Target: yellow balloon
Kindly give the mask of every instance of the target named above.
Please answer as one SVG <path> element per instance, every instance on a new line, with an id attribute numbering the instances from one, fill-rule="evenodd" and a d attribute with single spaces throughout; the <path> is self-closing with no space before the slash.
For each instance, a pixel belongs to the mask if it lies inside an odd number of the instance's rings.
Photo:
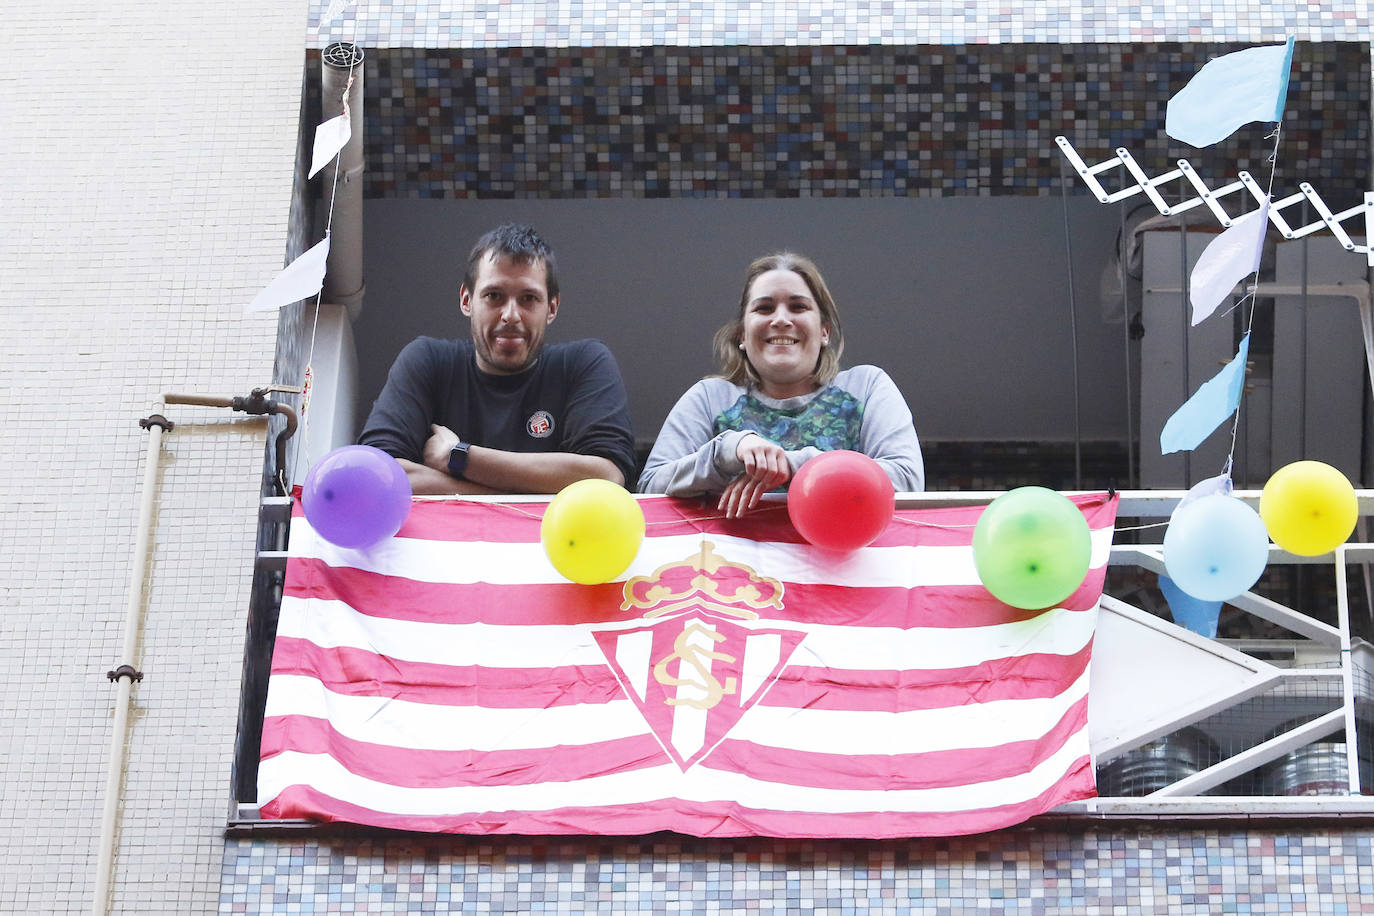
<path id="1" fill-rule="evenodd" d="M 596 584 L 610 581 L 625 571 L 636 556 L 644 536 L 645 522 L 643 512 L 635 498 L 623 488 L 607 480 L 586 479 L 571 484 L 558 493 L 546 508 L 541 525 L 541 539 L 549 560 L 564 577 L 581 584 Z"/>
<path id="2" fill-rule="evenodd" d="M 1322 462 L 1303 460 L 1287 465 L 1274 473 L 1263 488 L 1260 503 L 1260 514 L 1271 538 L 1281 548 L 1295 555 L 1314 556 L 1331 552 L 1348 538 L 1354 529 L 1358 516 L 1358 502 L 1353 486 L 1340 471 Z"/>

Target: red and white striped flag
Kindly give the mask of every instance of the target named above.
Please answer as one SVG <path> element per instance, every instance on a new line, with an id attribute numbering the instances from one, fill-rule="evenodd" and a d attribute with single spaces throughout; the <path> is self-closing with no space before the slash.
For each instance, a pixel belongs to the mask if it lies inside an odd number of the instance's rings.
<path id="1" fill-rule="evenodd" d="M 828 554 L 802 542 L 780 503 L 731 522 L 695 501 L 643 497 L 648 532 L 636 560 L 620 581 L 593 586 L 569 583 L 551 567 L 539 539 L 545 504 L 418 500 L 399 535 L 367 551 L 337 548 L 314 535 L 297 502 L 263 732 L 259 787 L 262 817 L 352 822 L 398 829 L 486 834 L 639 834 L 663 830 L 706 836 L 882 837 L 965 834 L 1001 828 L 1095 792 L 1087 729 L 1089 660 L 1115 515 L 1114 497 L 1075 496 L 1093 531 L 1092 567 L 1084 584 L 1058 608 L 1024 612 L 995 601 L 978 582 L 969 545 L 981 507 L 900 511 L 875 544 L 850 554 Z"/>

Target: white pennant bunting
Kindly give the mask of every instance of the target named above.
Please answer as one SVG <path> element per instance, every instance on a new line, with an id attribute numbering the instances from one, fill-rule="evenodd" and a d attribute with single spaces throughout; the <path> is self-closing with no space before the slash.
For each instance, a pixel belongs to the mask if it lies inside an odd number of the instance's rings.
<path id="1" fill-rule="evenodd" d="M 1191 325 L 1195 326 L 1212 314 L 1220 303 L 1229 296 L 1237 283 L 1258 270 L 1263 250 L 1264 235 L 1267 229 L 1270 200 L 1266 198 L 1261 208 L 1236 219 L 1231 226 L 1210 242 L 1196 263 L 1190 276 L 1189 290 L 1192 309 Z"/>
<path id="2" fill-rule="evenodd" d="M 1243 125 L 1253 121 L 1278 122 L 1282 119 L 1295 40 L 1289 38 L 1285 44 L 1251 48 L 1225 55 L 1210 61 L 1167 103 L 1165 131 L 1169 136 L 1199 148 L 1218 143 Z"/>
<path id="3" fill-rule="evenodd" d="M 345 100 L 343 114 L 328 120 L 318 126 L 315 132 L 311 167 L 307 178 L 312 178 L 336 156 L 351 139 L 351 126 L 348 108 Z"/>
<path id="4" fill-rule="evenodd" d="M 1189 451 L 1195 448 L 1238 409 L 1243 389 L 1249 342 L 1248 333 L 1242 340 L 1236 356 L 1215 376 L 1202 384 L 1199 388 L 1167 421 L 1160 435 L 1161 454 L 1165 455 L 1180 451 Z"/>
<path id="5" fill-rule="evenodd" d="M 323 27 L 332 21 L 337 17 L 346 9 L 354 5 L 358 0 L 331 0 L 330 4 L 322 16 L 319 23 L 319 27 Z"/>
<path id="6" fill-rule="evenodd" d="M 280 272 L 254 299 L 245 309 L 245 313 L 269 311 L 315 295 L 322 287 L 331 238 L 327 234 L 324 239 L 303 254 Z"/>

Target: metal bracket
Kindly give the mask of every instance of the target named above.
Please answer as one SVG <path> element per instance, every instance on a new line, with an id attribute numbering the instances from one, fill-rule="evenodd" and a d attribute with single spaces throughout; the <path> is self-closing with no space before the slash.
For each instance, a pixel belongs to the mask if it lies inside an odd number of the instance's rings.
<path id="1" fill-rule="evenodd" d="M 275 412 L 277 406 L 276 402 L 266 397 L 268 389 L 260 388 L 254 388 L 248 397 L 238 396 L 231 398 L 231 405 L 232 409 L 252 415 L 267 415 Z"/>
<path id="2" fill-rule="evenodd" d="M 1061 152 L 1101 204 L 1113 203 L 1141 193 L 1145 194 L 1161 215 L 1170 216 L 1204 205 L 1223 227 L 1229 227 L 1233 219 L 1219 203 L 1220 199 L 1234 193 L 1245 191 L 1258 202 L 1264 202 L 1266 192 L 1247 171 L 1238 172 L 1238 179 L 1215 189 L 1209 187 L 1185 159 L 1177 160 L 1177 168 L 1155 177 L 1148 176 L 1126 148 L 1116 148 L 1114 158 L 1089 166 L 1075 150 L 1066 137 L 1058 136 L 1054 139 Z M 1288 240 L 1298 239 L 1324 229 L 1329 230 L 1347 251 L 1366 255 L 1370 266 L 1374 266 L 1374 244 L 1368 233 L 1374 221 L 1374 193 L 1366 193 L 1362 202 L 1338 213 L 1333 213 L 1310 183 L 1302 182 L 1297 193 L 1272 200 L 1269 211 L 1269 222 Z M 1292 228 L 1281 214 L 1282 210 L 1304 201 L 1309 202 L 1321 218 L 1305 226 Z M 1170 205 L 1158 192 L 1157 187 L 1173 180 L 1185 180 L 1198 195 Z M 1365 214 L 1366 245 L 1356 245 L 1341 223 L 1360 214 Z M 1123 168 L 1126 173 L 1122 189 L 1109 193 L 1096 176 L 1113 168 Z"/>
<path id="3" fill-rule="evenodd" d="M 139 427 L 146 430 L 155 425 L 160 427 L 164 432 L 174 430 L 175 423 L 167 419 L 162 414 L 153 414 L 148 417 L 139 420 Z"/>
<path id="4" fill-rule="evenodd" d="M 124 664 L 113 670 L 107 672 L 107 678 L 112 682 L 116 681 L 120 678 L 125 677 L 129 677 L 132 682 L 140 682 L 144 677 L 143 673 L 137 670 L 130 665 Z"/>

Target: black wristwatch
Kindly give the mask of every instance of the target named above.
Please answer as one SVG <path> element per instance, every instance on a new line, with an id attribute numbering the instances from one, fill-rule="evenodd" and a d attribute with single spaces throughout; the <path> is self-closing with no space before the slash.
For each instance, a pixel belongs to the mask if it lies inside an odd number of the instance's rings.
<path id="1" fill-rule="evenodd" d="M 447 471 L 453 478 L 463 479 L 468 462 L 470 445 L 460 440 L 451 450 L 447 465 Z"/>

